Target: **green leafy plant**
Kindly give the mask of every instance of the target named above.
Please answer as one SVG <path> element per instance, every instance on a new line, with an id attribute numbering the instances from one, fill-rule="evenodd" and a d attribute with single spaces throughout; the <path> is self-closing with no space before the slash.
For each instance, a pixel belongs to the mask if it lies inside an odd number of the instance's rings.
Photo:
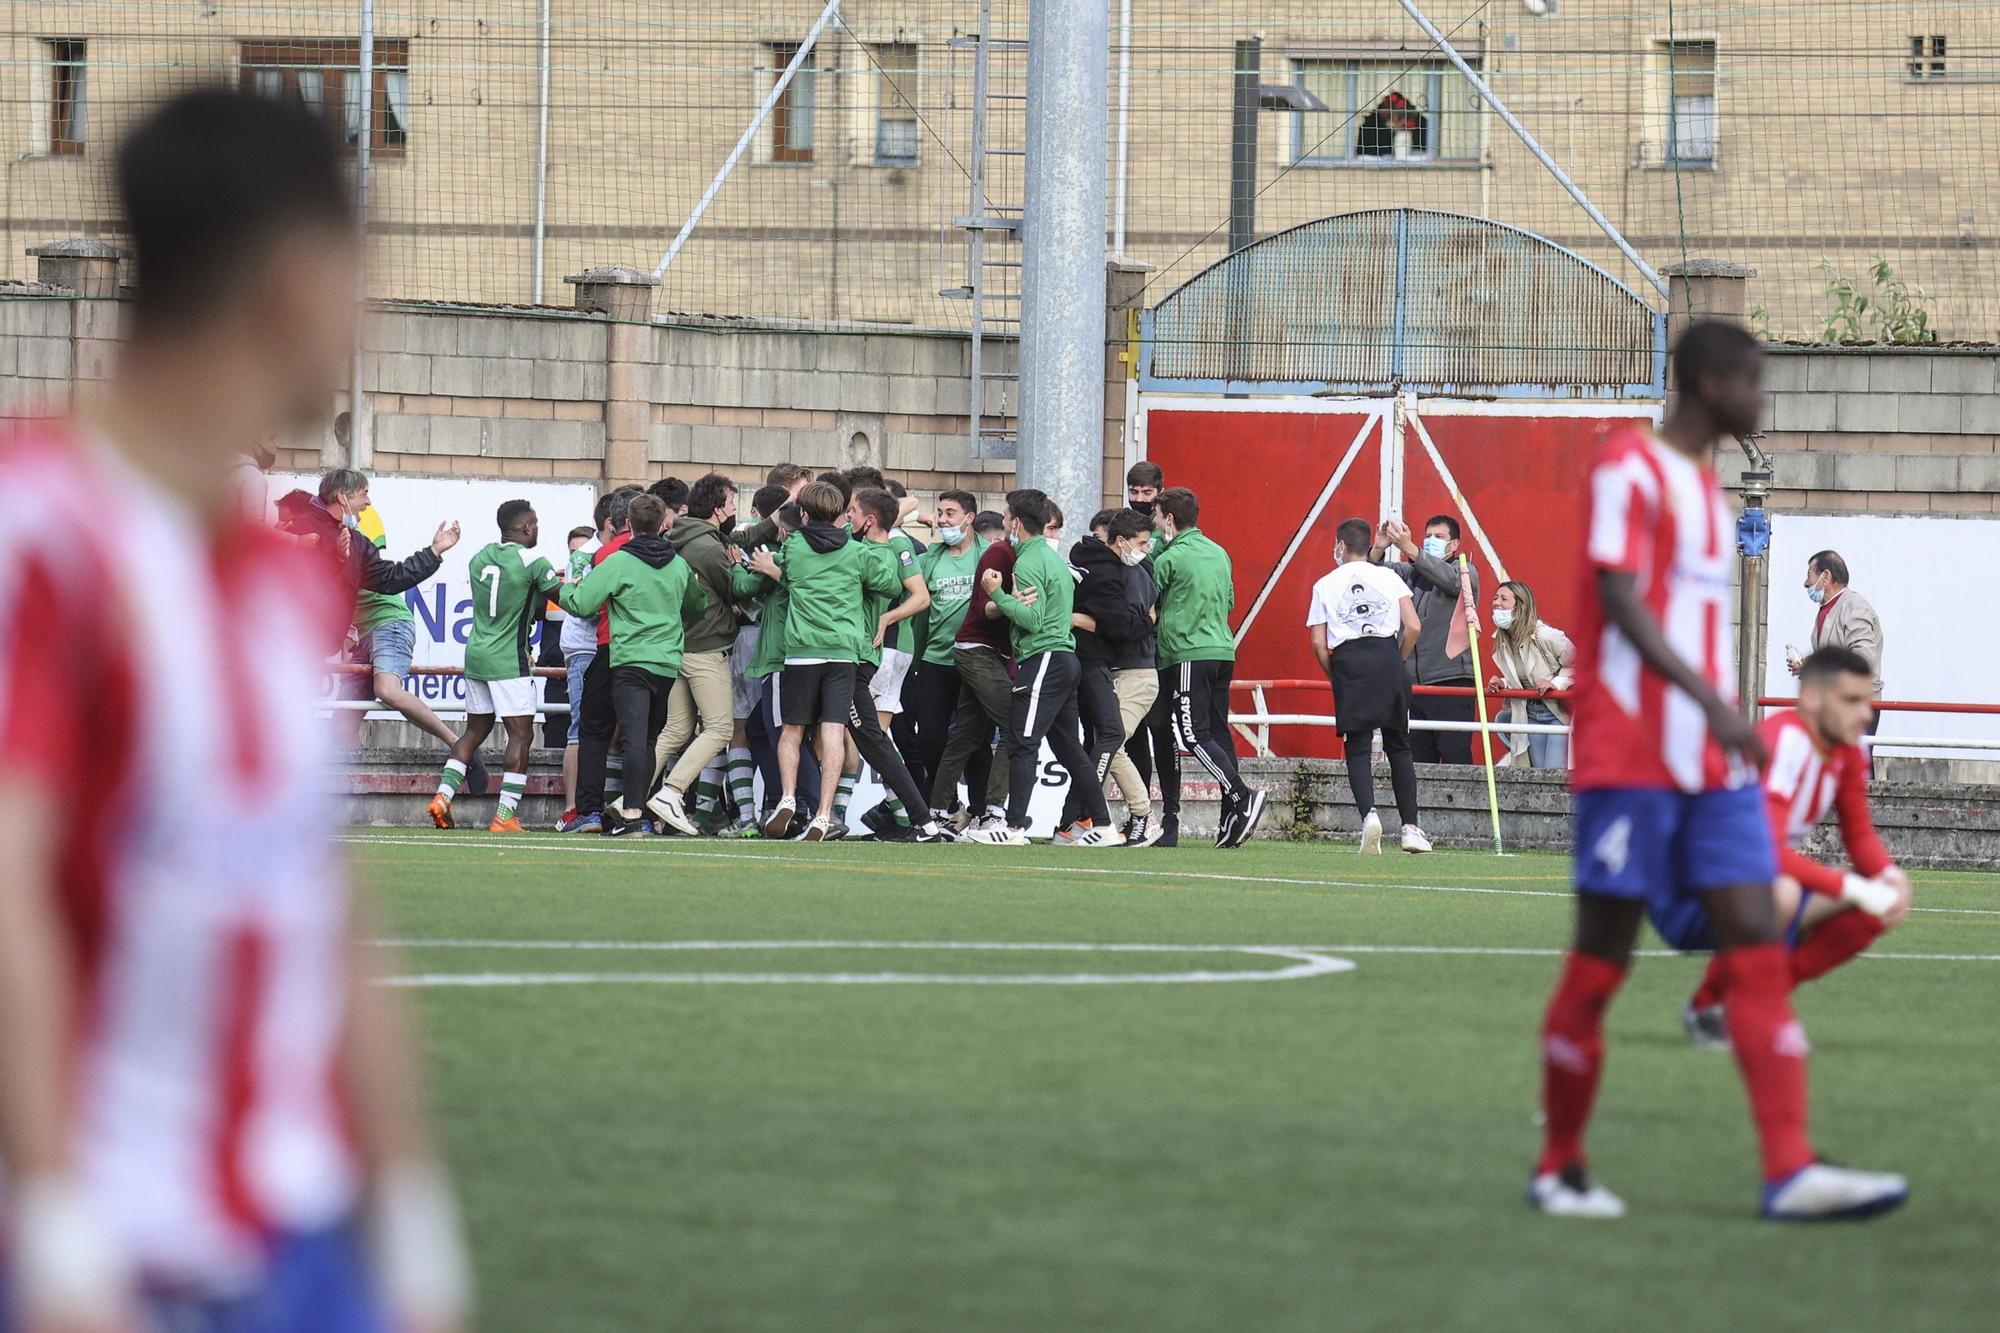
<path id="1" fill-rule="evenodd" d="M 1830 306 L 1823 319 L 1822 340 L 1829 342 L 1879 341 L 1894 344 L 1920 344 L 1936 342 L 1936 332 L 1929 327 L 1928 297 L 1923 288 L 1898 276 L 1885 256 L 1878 254 L 1869 269 L 1869 289 L 1863 290 L 1834 267 L 1830 260 L 1823 260 L 1815 267 L 1829 277 L 1823 290 Z"/>
<path id="2" fill-rule="evenodd" d="M 1314 821 L 1314 812 L 1324 795 L 1323 776 L 1302 760 L 1294 766 L 1290 784 L 1290 821 L 1285 835 L 1289 841 L 1316 841 L 1320 836 Z"/>
<path id="3" fill-rule="evenodd" d="M 1761 304 L 1755 304 L 1750 307 L 1749 316 L 1752 334 L 1760 341 L 1771 341 L 1774 336 L 1771 326 L 1768 308 Z"/>

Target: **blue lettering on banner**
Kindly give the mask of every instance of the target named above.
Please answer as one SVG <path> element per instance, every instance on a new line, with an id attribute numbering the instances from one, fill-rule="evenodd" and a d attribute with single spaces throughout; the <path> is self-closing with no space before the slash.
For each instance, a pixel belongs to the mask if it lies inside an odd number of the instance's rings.
<path id="1" fill-rule="evenodd" d="M 468 598 L 459 602 L 454 610 L 454 621 L 452 627 L 452 635 L 458 644 L 464 645 L 468 642 L 471 624 L 472 601 Z"/>
<path id="2" fill-rule="evenodd" d="M 418 619 L 431 641 L 442 642 L 444 637 L 444 586 L 440 583 L 431 588 L 410 590 L 405 593 L 406 602 Z"/>
<path id="3" fill-rule="evenodd" d="M 1059 763 L 1051 760 L 1042 762 L 1039 786 L 1055 788 L 1066 786 L 1069 777 Z"/>

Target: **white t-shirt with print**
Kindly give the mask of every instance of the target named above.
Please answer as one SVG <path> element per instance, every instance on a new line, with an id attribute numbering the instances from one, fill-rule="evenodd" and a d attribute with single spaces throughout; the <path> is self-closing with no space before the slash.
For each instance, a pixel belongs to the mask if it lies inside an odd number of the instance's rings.
<path id="1" fill-rule="evenodd" d="M 1314 584 L 1307 626 L 1325 625 L 1328 648 L 1359 638 L 1395 639 L 1402 631 L 1403 621 L 1399 602 L 1411 598 L 1409 587 L 1387 567 L 1357 560 L 1337 567 Z"/>

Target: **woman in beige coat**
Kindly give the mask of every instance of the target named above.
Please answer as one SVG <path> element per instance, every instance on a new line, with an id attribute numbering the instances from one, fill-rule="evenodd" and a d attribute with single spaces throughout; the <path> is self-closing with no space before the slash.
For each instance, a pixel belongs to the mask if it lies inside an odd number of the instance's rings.
<path id="1" fill-rule="evenodd" d="M 1497 588 L 1492 608 L 1494 675 L 1488 681 L 1489 689 L 1534 690 L 1542 695 L 1571 688 L 1573 646 L 1566 633 L 1539 620 L 1533 591 L 1524 583 L 1512 580 Z M 1501 764 L 1521 767 L 1558 768 L 1567 767 L 1568 737 L 1560 734 L 1515 732 L 1505 736 L 1509 752 Z M 1559 703 L 1543 697 L 1525 701 L 1513 700 L 1503 719 L 1514 723 L 1555 724 L 1568 722 L 1568 710 Z"/>

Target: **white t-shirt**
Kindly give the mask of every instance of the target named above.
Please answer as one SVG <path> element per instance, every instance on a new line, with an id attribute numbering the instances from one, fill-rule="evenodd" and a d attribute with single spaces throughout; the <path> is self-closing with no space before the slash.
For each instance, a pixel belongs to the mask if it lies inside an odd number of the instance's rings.
<path id="1" fill-rule="evenodd" d="M 1398 638 L 1403 625 L 1400 602 L 1412 596 L 1407 585 L 1386 567 L 1358 560 L 1337 567 L 1314 584 L 1307 626 L 1325 625 L 1328 648 L 1359 638 Z"/>

